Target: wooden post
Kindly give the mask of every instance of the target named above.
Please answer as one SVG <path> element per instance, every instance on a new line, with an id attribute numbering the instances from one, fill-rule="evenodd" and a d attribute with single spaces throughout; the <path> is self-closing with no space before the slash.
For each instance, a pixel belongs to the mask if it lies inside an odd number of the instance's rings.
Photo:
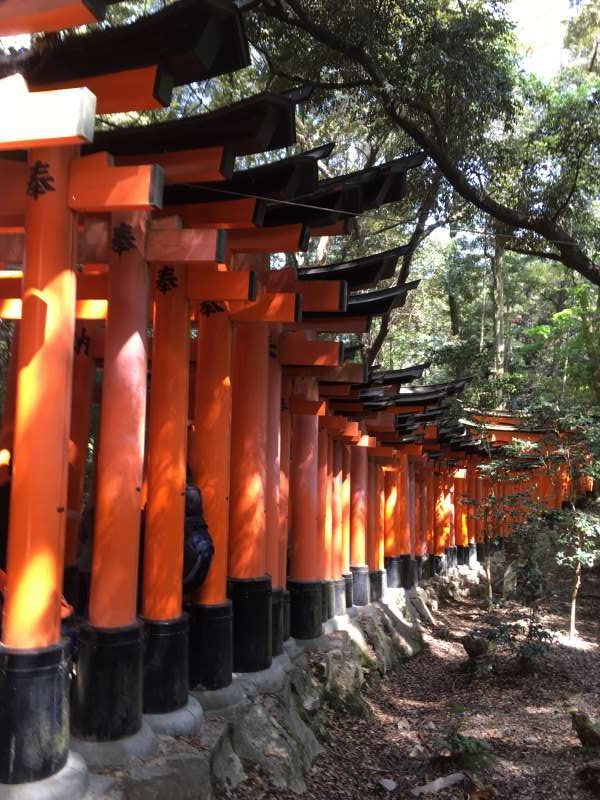
<path id="1" fill-rule="evenodd" d="M 318 416 L 310 414 L 293 414 L 290 477 L 290 505 L 291 565 L 288 587 L 290 594 L 291 635 L 297 638 L 308 639 L 320 635 L 322 622 L 321 555 L 318 546 L 318 467 L 319 439 Z M 293 390 L 297 393 L 306 393 L 310 399 L 318 399 L 318 391 L 315 379 L 298 380 Z"/>
<path id="2" fill-rule="evenodd" d="M 81 738 L 112 740 L 135 734 L 140 730 L 142 718 L 142 627 L 137 619 L 138 573 L 140 530 L 140 502 L 144 456 L 147 368 L 146 340 L 148 300 L 148 272 L 145 260 L 145 243 L 148 218 L 146 212 L 126 212 L 112 215 L 112 250 L 110 255 L 108 293 L 109 300 L 105 339 L 103 389 L 91 590 L 89 607 L 90 625 L 81 631 L 74 724 L 77 735 Z"/>
<path id="3" fill-rule="evenodd" d="M 79 576 L 77 562 L 85 472 L 88 452 L 95 367 L 91 352 L 91 338 L 87 329 L 80 323 L 76 328 L 73 373 L 70 435 L 65 558 L 64 593 L 68 601 L 73 605 L 77 604 L 79 592 Z"/>
<path id="4" fill-rule="evenodd" d="M 231 603 L 227 596 L 227 582 L 229 538 L 231 433 L 232 415 L 232 326 L 226 313 L 218 312 L 210 314 L 199 313 L 197 318 L 198 334 L 196 349 L 196 385 L 194 405 L 194 427 L 191 443 L 190 462 L 194 479 L 202 494 L 204 516 L 214 544 L 214 554 L 206 579 L 195 595 L 189 608 L 190 620 L 190 685 L 210 690 L 222 688 L 231 684 L 233 668 L 233 620 Z"/>
<path id="5" fill-rule="evenodd" d="M 350 532 L 351 536 L 350 553 L 350 567 L 353 577 L 353 597 L 355 605 L 367 605 L 370 601 L 369 568 L 367 564 L 367 527 L 368 505 L 368 449 L 362 442 L 352 446 L 351 465 L 351 477 Z"/>
<path id="6" fill-rule="evenodd" d="M 267 407 L 269 371 L 269 332 L 266 324 L 238 323 L 234 326 L 233 353 L 233 385 L 232 408 L 229 557 L 229 595 L 233 605 L 234 620 L 233 635 L 233 662 L 235 671 L 255 671 L 266 669 L 272 662 L 272 648 L 271 578 L 267 574 L 266 496 Z"/>
<path id="7" fill-rule="evenodd" d="M 157 265 L 155 271 L 154 318 L 147 468 L 148 488 L 144 550 L 143 613 L 145 619 L 146 635 L 144 654 L 144 687 L 143 708 L 146 713 L 155 714 L 171 712 L 187 705 L 189 680 L 189 631 L 187 617 L 182 615 L 183 567 L 184 558 L 183 535 L 185 523 L 189 348 L 189 317 L 187 295 L 187 271 L 184 265 Z"/>
<path id="8" fill-rule="evenodd" d="M 280 581 L 280 519 L 279 514 L 280 468 L 281 403 L 282 383 L 282 370 L 276 351 L 276 343 L 279 333 L 277 329 L 273 332 L 268 364 L 267 415 L 266 471 L 266 497 L 265 506 L 266 528 L 266 573 L 271 576 L 272 590 L 272 653 L 274 657 L 283 653 L 284 629 L 284 608 L 283 585 Z"/>

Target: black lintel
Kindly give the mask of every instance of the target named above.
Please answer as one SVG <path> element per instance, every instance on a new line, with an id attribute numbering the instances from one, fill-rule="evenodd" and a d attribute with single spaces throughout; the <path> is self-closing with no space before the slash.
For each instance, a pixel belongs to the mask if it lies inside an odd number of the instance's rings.
<path id="1" fill-rule="evenodd" d="M 278 197 L 284 199 L 292 198 L 301 192 L 316 186 L 318 179 L 318 161 L 329 156 L 334 146 L 332 142 L 286 158 L 260 165 L 244 170 L 233 172 L 230 179 L 224 182 L 175 184 L 165 187 L 164 201 L 165 205 L 175 205 L 235 200 L 247 197 Z"/>
<path id="2" fill-rule="evenodd" d="M 357 317 L 364 316 L 371 317 L 384 315 L 401 304 L 409 291 L 416 288 L 419 284 L 418 280 L 403 284 L 397 287 L 352 295 L 348 299 L 347 311 L 341 312 L 308 312 L 304 315 L 307 320 L 316 318 L 323 319 L 337 319 L 347 317 Z"/>
<path id="3" fill-rule="evenodd" d="M 86 34 L 70 34 L 13 56 L 11 69 L 11 57 L 4 56 L 0 61 L 0 77 L 18 70 L 32 86 L 88 78 L 157 65 L 161 74 L 154 92 L 170 94 L 170 87 L 203 80 L 243 68 L 250 63 L 249 49 L 240 12 L 229 0 L 180 0 L 155 13 L 143 16 L 131 23 L 113 27 L 97 28 Z M 159 101 L 168 103 L 170 96 L 157 96 Z"/>
<path id="4" fill-rule="evenodd" d="M 425 158 L 424 153 L 418 153 L 357 172 L 320 181 L 316 190 L 296 198 L 298 205 L 294 206 L 279 205 L 275 202 L 269 206 L 265 218 L 265 226 L 273 226 L 303 222 L 316 225 L 333 223 L 339 219 L 371 210 L 385 204 L 399 200 L 404 196 L 406 171 L 421 164 Z"/>
<path id="5" fill-rule="evenodd" d="M 357 259 L 329 264 L 324 266 L 303 268 L 298 268 L 298 278 L 305 280 L 346 280 L 350 290 L 364 289 L 376 286 L 379 281 L 391 278 L 394 274 L 398 260 L 402 256 L 408 251 L 408 244 L 387 251 Z"/>
<path id="6" fill-rule="evenodd" d="M 204 114 L 142 126 L 133 126 L 96 132 L 93 144 L 83 147 L 85 153 L 105 150 L 115 155 L 138 155 L 222 146 L 235 156 L 247 155 L 289 146 L 296 142 L 295 102 L 280 94 L 266 92 Z"/>
<path id="7" fill-rule="evenodd" d="M 424 371 L 430 367 L 431 362 L 425 362 L 425 363 L 414 365 L 410 367 L 396 370 L 381 370 L 373 373 L 370 380 L 371 384 L 400 384 L 409 382 L 409 381 L 421 378 Z"/>

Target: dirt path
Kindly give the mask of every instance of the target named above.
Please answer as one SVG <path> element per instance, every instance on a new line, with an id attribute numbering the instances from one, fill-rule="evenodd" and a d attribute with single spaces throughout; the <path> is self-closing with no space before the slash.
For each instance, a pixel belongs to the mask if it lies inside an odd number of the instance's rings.
<path id="1" fill-rule="evenodd" d="M 583 590 L 593 598 L 582 600 L 579 616 L 580 640 L 574 648 L 564 638 L 554 645 L 538 672 L 526 676 L 517 673 L 513 664 L 499 657 L 495 670 L 473 678 L 465 670 L 465 649 L 452 637 L 472 631 L 484 622 L 486 611 L 475 602 L 446 605 L 437 614 L 441 626 L 453 632 L 449 640 L 443 628 L 426 632 L 427 650 L 382 679 L 370 675 L 364 693 L 369 712 L 364 718 L 327 710 L 325 752 L 312 769 L 307 796 L 315 800 L 387 798 L 409 798 L 411 789 L 457 769 L 446 760 L 432 757 L 444 752 L 443 740 L 454 731 L 484 741 L 494 753 L 493 763 L 475 773 L 485 790 L 471 794 L 464 788 L 452 788 L 430 795 L 439 800 L 454 798 L 553 800 L 583 800 L 594 796 L 582 784 L 575 771 L 587 760 L 571 727 L 569 709 L 576 707 L 600 719 L 600 653 L 598 646 L 600 611 L 600 585 L 590 581 Z M 291 800 L 295 795 L 273 790 L 257 771 L 231 796 L 238 800 Z M 561 631 L 567 628 L 567 607 L 554 604 L 554 613 L 544 610 L 543 623 Z M 396 788 L 389 792 L 378 783 L 383 778 L 396 782 Z M 518 614 L 514 606 L 508 612 Z"/>

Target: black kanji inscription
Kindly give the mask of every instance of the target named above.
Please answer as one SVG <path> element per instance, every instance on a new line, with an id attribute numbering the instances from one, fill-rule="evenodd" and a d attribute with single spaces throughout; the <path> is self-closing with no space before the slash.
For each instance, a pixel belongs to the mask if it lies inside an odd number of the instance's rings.
<path id="1" fill-rule="evenodd" d="M 174 268 L 170 266 L 164 266 L 158 271 L 156 283 L 156 288 L 164 294 L 173 289 L 178 288 L 179 284 Z"/>
<path id="2" fill-rule="evenodd" d="M 215 313 L 224 312 L 225 310 L 224 306 L 223 306 L 218 303 L 205 301 L 200 304 L 200 310 L 203 315 L 208 316 Z"/>
<path id="3" fill-rule="evenodd" d="M 29 178 L 27 186 L 27 194 L 35 199 L 47 192 L 55 191 L 54 182 L 54 178 L 49 172 L 49 164 L 36 159 L 34 164 L 30 167 Z"/>
<path id="4" fill-rule="evenodd" d="M 131 250 L 135 244 L 135 236 L 131 225 L 124 222 L 122 222 L 113 229 L 112 241 L 111 245 L 114 252 L 120 255 L 127 251 Z"/>

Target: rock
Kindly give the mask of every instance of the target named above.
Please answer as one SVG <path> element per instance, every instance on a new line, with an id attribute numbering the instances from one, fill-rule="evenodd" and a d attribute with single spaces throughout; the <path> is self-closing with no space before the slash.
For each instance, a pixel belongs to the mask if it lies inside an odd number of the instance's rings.
<path id="1" fill-rule="evenodd" d="M 581 743 L 585 747 L 600 747 L 600 725 L 593 722 L 589 716 L 583 712 L 575 711 L 571 713 L 572 727 L 575 731 Z"/>
<path id="2" fill-rule="evenodd" d="M 595 760 L 585 764 L 585 765 L 578 770 L 578 774 L 581 779 L 588 789 L 592 791 L 596 795 L 600 796 L 600 760 Z"/>
<path id="3" fill-rule="evenodd" d="M 420 760 L 424 760 L 428 758 L 428 752 L 421 744 L 416 744 L 409 753 L 409 757 L 413 759 Z"/>
<path id="4" fill-rule="evenodd" d="M 438 792 L 455 785 L 465 782 L 466 778 L 465 774 L 462 772 L 458 772 L 435 780 L 429 783 L 419 787 L 413 788 L 410 793 L 414 796 L 418 796 L 426 794 L 432 794 Z"/>
<path id="5" fill-rule="evenodd" d="M 393 780 L 385 778 L 383 778 L 378 781 L 378 785 L 379 785 L 388 792 L 392 792 L 397 788 L 398 784 Z"/>
<path id="6" fill-rule="evenodd" d="M 122 785 L 122 797 L 127 800 L 164 800 L 167 796 L 171 800 L 211 800 L 213 796 L 211 787 L 209 754 L 185 753 L 158 758 L 130 770 Z"/>
<path id="7" fill-rule="evenodd" d="M 466 635 L 460 640 L 470 659 L 478 659 L 484 657 L 488 652 L 490 645 L 489 640 L 484 638 L 470 635 Z"/>

